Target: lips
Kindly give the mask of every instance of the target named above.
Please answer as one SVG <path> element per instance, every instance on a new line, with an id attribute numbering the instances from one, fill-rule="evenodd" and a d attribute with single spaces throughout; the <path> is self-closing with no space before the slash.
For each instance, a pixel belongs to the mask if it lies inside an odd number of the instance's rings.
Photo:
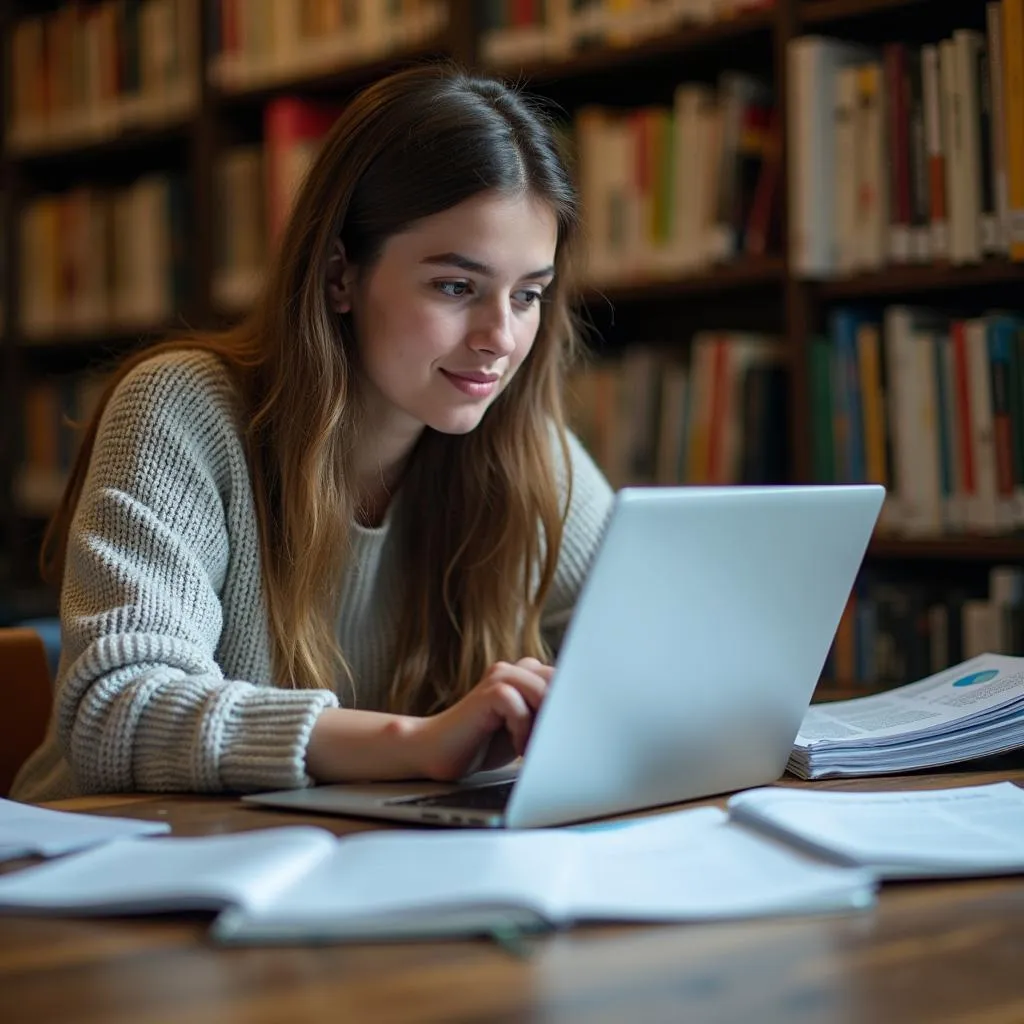
<path id="1" fill-rule="evenodd" d="M 479 384 L 488 384 L 496 381 L 500 378 L 499 374 L 474 371 L 458 371 L 442 370 L 447 376 L 456 378 Z"/>
<path id="2" fill-rule="evenodd" d="M 450 371 L 441 369 L 441 373 L 456 389 L 466 396 L 477 399 L 490 397 L 497 389 L 501 375 L 476 371 Z"/>

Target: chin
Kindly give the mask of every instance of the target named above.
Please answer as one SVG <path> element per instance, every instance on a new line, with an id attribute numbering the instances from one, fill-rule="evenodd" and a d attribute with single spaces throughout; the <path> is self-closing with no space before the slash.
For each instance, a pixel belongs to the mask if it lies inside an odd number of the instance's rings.
<path id="1" fill-rule="evenodd" d="M 482 415 L 470 416 L 461 416 L 439 417 L 427 424 L 436 432 L 454 436 L 468 434 L 475 430 L 480 424 L 482 420 Z"/>
<path id="2" fill-rule="evenodd" d="M 485 406 L 454 408 L 441 411 L 432 416 L 425 418 L 425 424 L 437 432 L 452 435 L 462 435 L 470 433 L 479 426 L 490 405 Z"/>

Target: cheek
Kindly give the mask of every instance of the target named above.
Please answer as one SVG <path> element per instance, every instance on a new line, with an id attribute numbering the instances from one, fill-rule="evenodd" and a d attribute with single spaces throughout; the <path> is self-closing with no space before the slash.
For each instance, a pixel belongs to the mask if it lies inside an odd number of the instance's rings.
<path id="1" fill-rule="evenodd" d="M 408 367 L 430 356 L 433 346 L 431 340 L 438 332 L 435 315 L 421 304 L 395 301 L 374 302 L 365 319 L 361 336 L 361 345 L 367 365 L 378 368 Z"/>
<path id="2" fill-rule="evenodd" d="M 512 367 L 518 367 L 527 357 L 535 344 L 539 331 L 539 319 L 534 319 L 529 322 L 522 323 L 518 328 L 515 335 L 515 350 L 511 357 Z"/>

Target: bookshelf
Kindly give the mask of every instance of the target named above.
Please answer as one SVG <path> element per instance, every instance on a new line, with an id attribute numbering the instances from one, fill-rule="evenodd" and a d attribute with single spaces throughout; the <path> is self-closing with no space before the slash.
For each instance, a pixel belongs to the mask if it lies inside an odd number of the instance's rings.
<path id="1" fill-rule="evenodd" d="M 765 257 L 748 259 L 716 267 L 699 273 L 674 276 L 638 278 L 614 283 L 604 288 L 592 287 L 586 290 L 584 298 L 590 305 L 605 301 L 613 303 L 633 303 L 705 295 L 720 295 L 724 293 L 749 291 L 761 288 L 780 289 L 785 277 L 784 262 L 780 256 L 770 255 Z"/>
<path id="2" fill-rule="evenodd" d="M 214 298 L 216 166 L 231 146 L 261 143 L 264 109 L 283 96 L 340 103 L 361 86 L 407 62 L 446 55 L 471 65 L 474 34 L 467 22 L 468 0 L 413 0 L 396 8 L 370 0 L 342 4 L 246 4 L 233 0 L 140 0 L 136 3 L 1 0 L 0 35 L 4 53 L 0 90 L 5 119 L 0 152 L 0 202 L 4 273 L 0 391 L 7 399 L 0 417 L 0 521 L 5 561 L 0 568 L 0 615 L 5 621 L 54 612 L 56 595 L 36 584 L 35 553 L 61 474 L 72 447 L 67 431 L 53 423 L 64 413 L 86 412 L 95 383 L 122 355 L 182 328 L 219 326 L 237 316 L 239 308 L 220 308 Z M 89 288 L 87 253 L 101 251 L 112 233 L 116 242 L 128 238 L 123 264 L 158 265 L 174 251 L 169 289 L 154 275 L 133 288 L 130 276 L 121 281 L 125 298 L 147 292 L 151 302 L 120 304 L 110 279 Z M 39 237 L 27 245 L 48 243 L 58 224 L 86 224 L 76 260 L 58 252 L 60 274 L 26 273 L 26 241 L 35 211 Z M 276 17 L 275 28 L 285 29 L 319 10 L 318 56 L 299 51 L 294 34 L 252 32 L 259 7 Z M 32 429 L 26 408 L 35 409 L 35 447 L 48 464 L 45 471 L 25 472 Z M 45 110 L 24 83 L 45 76 L 51 107 Z M 356 27 L 359 49 L 328 53 Z M 72 281 L 86 294 L 56 291 L 54 281 Z M 184 198 L 177 210 L 166 186 L 167 175 Z M 103 56 L 113 54 L 118 74 L 105 76 Z M 328 8 L 353 23 L 327 25 Z M 161 236 L 161 253 L 146 247 L 144 237 Z M 33 295 L 32 280 L 42 277 L 50 290 Z M 216 68 L 226 53 L 232 60 L 230 74 Z M 58 58 L 43 63 L 39 53 L 51 46 Z M 218 20 L 234 24 L 228 37 L 219 32 Z M 47 315 L 33 322 L 33 303 Z M 35 209 L 56 197 L 55 210 Z M 176 224 L 180 238 L 167 237 Z"/>
<path id="3" fill-rule="evenodd" d="M 861 19 L 869 15 L 925 6 L 931 0 L 804 0 L 800 14 L 806 30 L 821 26 L 831 26 L 846 19 Z"/>
<path id="4" fill-rule="evenodd" d="M 886 268 L 882 271 L 855 274 L 846 278 L 819 284 L 816 289 L 818 301 L 874 298 L 897 295 L 921 297 L 930 294 L 954 292 L 967 295 L 973 290 L 996 286 L 1021 287 L 1024 283 L 1024 264 L 992 259 L 981 263 L 958 266 L 942 265 L 910 265 Z"/>
<path id="5" fill-rule="evenodd" d="M 729 18 L 722 18 L 703 24 L 687 24 L 649 38 L 642 38 L 629 46 L 599 47 L 557 60 L 517 62 L 513 68 L 536 88 L 545 83 L 563 82 L 624 69 L 630 71 L 662 61 L 667 62 L 686 57 L 720 55 L 723 50 L 752 44 L 766 46 L 770 44 L 775 23 L 775 13 L 770 9 L 746 11 Z M 500 72 L 503 64 L 494 62 L 491 67 Z"/>
<path id="6" fill-rule="evenodd" d="M 186 105 L 169 107 L 166 116 L 108 118 L 72 144 L 73 132 L 31 145 L 7 130 L 0 154 L 0 207 L 5 260 L 1 384 L 4 397 L 0 458 L 8 617 L 51 609 L 53 596 L 33 588 L 33 549 L 42 518 L 19 507 L 16 490 L 22 441 L 21 401 L 36 382 L 69 380 L 177 327 L 223 324 L 242 311 L 267 239 L 249 237 L 242 253 L 224 254 L 219 225 L 225 181 L 244 194 L 260 188 L 267 109 L 292 97 L 334 106 L 383 73 L 410 61 L 445 56 L 504 76 L 549 99 L 582 138 L 578 117 L 589 108 L 612 113 L 597 127 L 611 127 L 622 153 L 621 122 L 636 111 L 655 110 L 674 119 L 685 109 L 703 110 L 752 79 L 768 85 L 773 111 L 757 180 L 770 162 L 777 177 L 766 208 L 762 245 L 715 255 L 646 250 L 622 271 L 588 285 L 583 304 L 600 359 L 615 361 L 640 345 L 654 351 L 647 373 L 659 374 L 700 350 L 699 337 L 758 338 L 748 352 L 780 341 L 782 355 L 764 368 L 785 367 L 784 406 L 775 405 L 771 429 L 784 437 L 785 465 L 768 460 L 786 481 L 817 480 L 813 357 L 837 310 L 856 307 L 882 319 L 888 307 L 912 302 L 974 321 L 993 309 L 1021 310 L 1024 263 L 989 253 L 977 260 L 883 261 L 820 276 L 806 274 L 794 252 L 793 147 L 794 40 L 803 35 L 834 36 L 878 51 L 890 40 L 916 47 L 937 43 L 960 27 L 986 33 L 985 5 L 957 5 L 941 12 L 924 0 L 776 0 L 700 21 L 679 16 L 702 5 L 661 3 L 660 17 L 675 9 L 673 20 L 634 27 L 615 22 L 603 42 L 553 34 L 550 26 L 523 23 L 521 39 L 495 41 L 497 4 L 459 0 L 414 3 L 418 24 L 374 41 L 363 26 L 358 47 L 332 39 L 317 41 L 317 59 L 305 60 L 295 33 L 278 33 L 248 70 L 224 18 L 233 0 L 158 0 L 158 10 L 194 11 L 194 58 L 184 55 Z M 37 197 L 83 188 L 126 189 L 142 175 L 177 174 L 187 191 L 186 256 L 178 292 L 160 314 L 146 320 L 58 323 L 36 338 L 25 330 L 26 297 L 18 225 Z M 865 561 L 870 573 L 893 573 L 917 585 L 940 588 L 947 576 L 977 589 L 993 568 L 1024 566 L 1024 535 L 1019 527 L 992 534 L 969 530 L 947 535 L 878 534 Z M 13 38 L 27 15 L 40 16 L 40 5 L 8 0 L 0 5 L 5 72 L 0 90 L 7 111 L 13 108 Z M 556 0 L 533 13 L 570 10 Z M 56 16 L 66 6 L 52 1 L 41 12 Z M 78 7 L 108 16 L 98 0 Z M 680 84 L 704 88 L 679 98 Z M 224 288 L 224 261 L 236 260 Z M 370 11 L 367 0 L 348 9 Z"/>
<path id="7" fill-rule="evenodd" d="M 894 538 L 881 536 L 873 539 L 869 548 L 869 557 L 873 559 L 893 561 L 977 562 L 991 563 L 1016 562 L 1022 558 L 1022 542 L 1019 536 L 991 537 L 952 537 L 937 539 Z"/>

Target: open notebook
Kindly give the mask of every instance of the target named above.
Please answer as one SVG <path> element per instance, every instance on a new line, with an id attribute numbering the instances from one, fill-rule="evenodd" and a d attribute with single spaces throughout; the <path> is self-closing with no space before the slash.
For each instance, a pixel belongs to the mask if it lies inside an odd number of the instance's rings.
<path id="1" fill-rule="evenodd" d="M 717 808 L 700 808 L 609 826 L 515 832 L 374 832 L 338 839 L 324 829 L 300 826 L 205 838 L 126 840 L 0 878 L 0 910 L 59 913 L 116 914 L 190 910 L 221 911 L 212 933 L 224 942 L 284 942 L 400 938 L 490 934 L 502 928 L 552 928 L 586 920 L 650 922 L 699 921 L 770 915 L 852 910 L 872 905 L 876 881 L 864 870 L 833 865 L 729 823 L 727 815 Z"/>

